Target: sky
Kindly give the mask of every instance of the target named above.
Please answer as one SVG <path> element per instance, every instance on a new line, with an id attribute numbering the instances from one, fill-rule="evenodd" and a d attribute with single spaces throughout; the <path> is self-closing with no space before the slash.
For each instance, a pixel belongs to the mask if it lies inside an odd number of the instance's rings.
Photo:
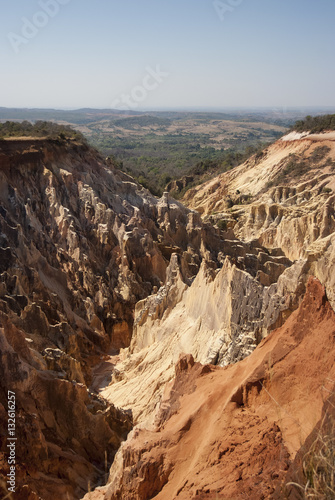
<path id="1" fill-rule="evenodd" d="M 2 72 L 0 80 L 0 106 L 8 107 L 71 108 L 164 109 L 191 108 L 266 107 L 281 108 L 313 106 L 335 107 L 335 69 L 334 58 L 335 36 L 335 0 L 10 0 L 0 0 L 1 11 L 0 24 L 0 56 Z"/>

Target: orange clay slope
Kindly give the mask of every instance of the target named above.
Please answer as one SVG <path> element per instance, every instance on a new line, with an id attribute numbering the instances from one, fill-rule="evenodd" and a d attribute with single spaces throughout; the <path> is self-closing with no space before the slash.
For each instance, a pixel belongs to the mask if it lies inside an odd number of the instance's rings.
<path id="1" fill-rule="evenodd" d="M 299 450 L 320 419 L 325 400 L 334 391 L 335 369 L 335 315 L 326 298 L 324 289 L 316 278 L 310 278 L 305 296 L 298 310 L 294 312 L 282 327 L 272 332 L 248 358 L 234 365 L 222 368 L 194 363 L 192 356 L 181 357 L 176 367 L 176 377 L 166 388 L 165 395 L 156 416 L 155 430 L 135 429 L 119 451 L 112 467 L 108 485 L 86 495 L 85 499 L 124 500 L 155 499 L 159 500 L 210 499 L 220 498 L 233 499 L 261 499 L 274 498 L 274 492 L 285 483 L 285 474 Z"/>

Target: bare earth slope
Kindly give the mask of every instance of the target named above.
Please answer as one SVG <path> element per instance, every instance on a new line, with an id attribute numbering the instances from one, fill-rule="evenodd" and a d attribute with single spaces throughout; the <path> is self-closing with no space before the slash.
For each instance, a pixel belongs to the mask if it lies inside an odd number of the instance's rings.
<path id="1" fill-rule="evenodd" d="M 187 192 L 184 201 L 191 207 L 204 214 L 223 211 L 227 208 L 227 199 L 231 198 L 237 202 L 244 195 L 249 195 L 259 198 L 263 193 L 267 195 L 270 190 L 268 186 L 272 182 L 281 185 L 275 180 L 291 160 L 297 163 L 304 159 L 311 159 L 310 168 L 304 173 L 306 180 L 316 178 L 321 174 L 323 179 L 318 179 L 320 184 L 327 185 L 323 180 L 327 179 L 330 184 L 334 182 L 332 166 L 335 159 L 335 132 L 326 132 L 321 134 L 305 134 L 291 133 L 285 136 L 267 148 L 261 153 L 253 157 L 240 166 L 213 179 Z M 301 184 L 301 173 L 295 180 L 293 167 L 287 174 L 289 182 L 285 181 L 282 185 L 288 185 L 292 190 L 295 186 L 293 184 Z M 322 154 L 313 158 L 313 153 L 320 147 L 330 148 Z M 325 162 L 330 157 L 329 167 L 325 169 Z M 286 195 L 290 194 L 289 188 Z"/>
<path id="2" fill-rule="evenodd" d="M 323 403 L 334 389 L 335 315 L 318 280 L 311 278 L 303 302 L 282 327 L 272 332 L 247 359 L 227 368 L 196 364 L 191 356 L 181 357 L 176 366 L 176 379 L 166 388 L 164 398 L 155 415 L 155 427 L 151 430 L 135 428 L 127 442 L 122 445 L 112 468 L 108 485 L 86 496 L 85 500 L 114 500 L 119 499 L 144 500 L 152 498 L 165 500 L 202 498 L 255 499 L 273 498 L 274 491 L 285 484 L 285 472 L 322 416 Z"/>
<path id="3" fill-rule="evenodd" d="M 335 308 L 334 275 L 330 271 L 334 263 L 335 199 L 335 132 L 327 132 L 320 134 L 296 133 L 292 132 L 246 163 L 189 193 L 185 200 L 189 206 L 198 210 L 205 215 L 205 219 L 215 222 L 222 220 L 234 231 L 234 236 L 244 241 L 255 240 L 269 251 L 279 247 L 290 260 L 308 259 L 312 267 L 312 271 L 326 286 L 330 302 Z"/>

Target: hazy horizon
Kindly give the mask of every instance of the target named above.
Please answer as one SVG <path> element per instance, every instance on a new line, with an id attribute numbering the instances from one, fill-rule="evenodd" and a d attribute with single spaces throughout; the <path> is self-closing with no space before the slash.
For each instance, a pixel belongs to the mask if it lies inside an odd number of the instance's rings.
<path id="1" fill-rule="evenodd" d="M 160 107 L 144 108 L 138 107 L 137 109 L 121 110 L 111 108 L 83 106 L 79 108 L 75 107 L 16 107 L 17 106 L 10 107 L 0 105 L 0 109 L 13 110 L 23 110 L 34 111 L 38 110 L 45 111 L 104 111 L 108 112 L 127 111 L 137 113 L 164 112 L 205 112 L 216 113 L 237 112 L 282 112 L 280 113 L 291 112 L 317 111 L 330 112 L 335 111 L 335 106 L 319 106 L 315 105 L 282 107 L 274 105 L 272 106 L 260 106 L 250 107 L 246 106 L 240 107 L 236 106 L 218 107 L 198 107 L 194 106 L 184 107 L 183 106 L 177 107 Z"/>
<path id="2" fill-rule="evenodd" d="M 140 5 L 133 0 L 109 3 L 73 0 L 18 0 L 3 7 L 0 23 L 2 38 L 1 61 L 5 69 L 0 85 L 3 97 L 0 103 L 2 107 L 53 109 L 118 109 L 140 111 L 178 110 L 272 109 L 335 108 L 334 86 L 335 82 L 335 70 L 333 63 L 335 4 L 334 0 L 303 0 L 272 2 L 265 0 L 186 0 L 179 2 L 172 0 L 167 4 L 159 4 L 154 0 L 143 0 Z"/>

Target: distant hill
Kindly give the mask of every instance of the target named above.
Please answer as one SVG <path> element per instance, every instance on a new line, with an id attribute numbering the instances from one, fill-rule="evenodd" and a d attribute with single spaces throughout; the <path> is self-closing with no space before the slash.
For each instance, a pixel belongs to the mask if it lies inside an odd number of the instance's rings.
<path id="1" fill-rule="evenodd" d="M 79 125 L 90 123 L 97 120 L 102 119 L 107 117 L 112 119 L 119 116 L 127 115 L 137 115 L 138 111 L 131 112 L 119 110 L 105 109 L 99 109 L 101 110 L 87 108 L 76 110 L 37 109 L 32 109 L 10 108 L 0 107 L 0 121 L 11 120 L 20 121 L 27 120 L 32 122 L 39 121 L 45 121 L 66 122 L 70 124 Z"/>

